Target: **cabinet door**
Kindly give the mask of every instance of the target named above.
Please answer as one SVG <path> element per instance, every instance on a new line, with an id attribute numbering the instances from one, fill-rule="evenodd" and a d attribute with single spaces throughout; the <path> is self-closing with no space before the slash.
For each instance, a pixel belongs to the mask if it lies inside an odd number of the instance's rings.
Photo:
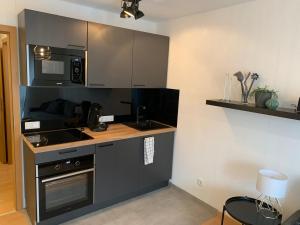
<path id="1" fill-rule="evenodd" d="M 114 190 L 116 179 L 116 149 L 114 143 L 110 143 L 106 144 L 100 144 L 96 146 L 96 164 L 95 187 L 95 204 L 104 203 L 113 199 L 115 195 L 115 190 Z"/>
<path id="2" fill-rule="evenodd" d="M 133 57 L 133 68 L 132 87 L 137 88 L 166 88 L 168 65 L 169 43 L 169 37 L 140 32 L 135 32 L 134 38 Z"/>
<path id="3" fill-rule="evenodd" d="M 115 187 L 117 196 L 125 196 L 131 193 L 135 192 L 139 189 L 140 165 L 139 138 L 132 138 L 134 139 L 129 139 L 122 141 L 117 142 L 116 145 L 117 152 L 116 163 L 117 168 L 116 185 Z"/>
<path id="4" fill-rule="evenodd" d="M 139 143 L 139 139 L 128 139 L 128 140 L 113 142 L 114 143 L 101 144 L 97 145 L 96 150 L 96 183 L 95 194 L 96 204 L 107 203 L 121 197 L 137 191 L 139 187 L 140 166 Z"/>
<path id="5" fill-rule="evenodd" d="M 154 135 L 155 141 L 154 147 L 155 151 L 154 156 L 154 160 L 153 164 L 148 165 L 144 165 L 144 138 L 141 139 L 141 145 L 142 155 L 141 159 L 142 163 L 141 176 L 141 188 L 151 187 L 152 186 L 160 183 L 161 182 L 168 181 L 171 177 L 172 173 L 173 153 L 174 137 L 174 133 L 163 133 L 165 134 Z"/>
<path id="6" fill-rule="evenodd" d="M 87 22 L 70 18 L 50 14 L 29 10 L 25 10 L 26 40 L 27 44 L 32 44 L 48 46 L 61 48 L 82 49 L 86 49 L 87 45 Z"/>
<path id="7" fill-rule="evenodd" d="M 133 31 L 121 28 L 105 25 L 93 23 L 88 23 L 88 86 L 92 87 L 115 88 L 131 88 L 132 64 Z"/>

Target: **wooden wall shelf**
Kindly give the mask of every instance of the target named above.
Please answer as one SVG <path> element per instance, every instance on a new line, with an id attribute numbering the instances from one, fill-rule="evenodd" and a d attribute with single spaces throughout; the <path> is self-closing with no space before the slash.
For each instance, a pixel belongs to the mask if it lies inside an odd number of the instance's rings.
<path id="1" fill-rule="evenodd" d="M 279 108 L 275 111 L 270 110 L 266 108 L 259 108 L 255 106 L 256 105 L 250 103 L 248 104 L 244 104 L 240 102 L 236 101 L 220 100 L 206 100 L 206 104 L 209 105 L 226 108 L 244 111 L 261 114 L 278 117 L 291 119 L 296 120 L 300 120 L 300 113 L 297 113 L 295 109 L 283 108 Z"/>

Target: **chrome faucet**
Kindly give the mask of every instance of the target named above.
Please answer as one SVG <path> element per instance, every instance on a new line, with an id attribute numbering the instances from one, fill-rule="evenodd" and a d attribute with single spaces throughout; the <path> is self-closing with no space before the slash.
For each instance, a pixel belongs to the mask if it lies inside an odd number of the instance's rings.
<path id="1" fill-rule="evenodd" d="M 137 107 L 136 112 L 136 124 L 138 125 L 140 122 L 140 118 L 142 118 L 142 116 L 140 116 L 140 110 L 143 109 L 141 110 L 146 110 L 146 106 L 141 105 Z"/>

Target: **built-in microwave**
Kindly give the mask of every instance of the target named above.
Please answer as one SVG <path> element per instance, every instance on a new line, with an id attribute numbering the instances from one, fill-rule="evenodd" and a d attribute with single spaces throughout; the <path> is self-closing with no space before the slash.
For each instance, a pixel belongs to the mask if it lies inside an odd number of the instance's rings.
<path id="1" fill-rule="evenodd" d="M 74 49 L 56 48 L 47 46 L 47 47 L 40 46 L 34 45 L 27 45 L 26 51 L 27 55 L 27 69 L 26 74 L 27 86 L 85 86 L 86 62 L 86 58 L 87 52 L 83 50 Z M 41 55 L 37 55 L 37 47 L 39 50 L 38 54 L 42 54 L 42 56 L 48 56 L 46 57 L 41 57 Z"/>

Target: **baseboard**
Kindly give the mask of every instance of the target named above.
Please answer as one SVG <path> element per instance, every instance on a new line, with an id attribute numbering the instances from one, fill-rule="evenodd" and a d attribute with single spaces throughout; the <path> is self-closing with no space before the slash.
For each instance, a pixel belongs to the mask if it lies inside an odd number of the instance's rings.
<path id="1" fill-rule="evenodd" d="M 215 217 L 213 217 L 209 220 L 206 222 L 202 224 L 205 225 L 219 225 L 221 222 L 222 214 L 223 213 L 206 203 L 201 200 L 193 195 L 192 195 L 179 187 L 170 182 L 170 186 L 174 187 L 176 189 L 184 194 L 188 197 L 197 201 L 203 205 L 208 210 L 213 214 L 215 214 Z M 224 217 L 224 225 L 241 225 L 229 215 L 225 214 Z"/>

